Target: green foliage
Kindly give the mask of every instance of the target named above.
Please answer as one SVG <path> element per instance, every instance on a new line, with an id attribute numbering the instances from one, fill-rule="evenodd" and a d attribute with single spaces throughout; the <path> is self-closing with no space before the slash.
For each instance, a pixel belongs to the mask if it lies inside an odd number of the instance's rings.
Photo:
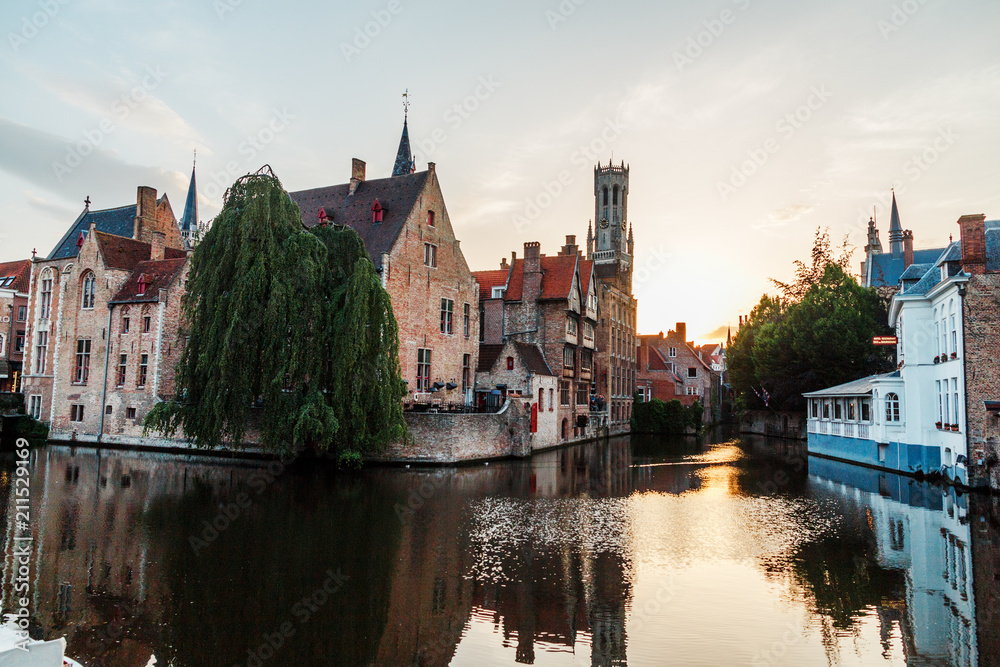
<path id="1" fill-rule="evenodd" d="M 648 402 L 634 402 L 630 428 L 636 433 L 683 434 L 691 427 L 700 428 L 703 409 L 699 402 L 695 402 L 691 407 L 685 407 L 677 398 L 665 403 L 655 398 Z"/>
<path id="2" fill-rule="evenodd" d="M 836 263 L 829 263 L 818 281 L 809 287 L 799 301 L 788 303 L 765 295 L 751 314 L 748 322 L 737 334 L 729 351 L 728 359 L 731 383 L 740 396 L 744 407 L 761 408 L 765 405 L 756 393 L 766 391 L 771 397 L 768 408 L 796 410 L 805 407 L 801 394 L 893 369 L 892 351 L 873 346 L 873 336 L 891 335 L 887 322 L 886 305 L 874 289 L 864 289 Z"/>
<path id="3" fill-rule="evenodd" d="M 361 468 L 363 464 L 363 456 L 357 451 L 344 450 L 338 455 L 337 464 L 339 468 L 352 470 L 356 470 Z"/>
<path id="4" fill-rule="evenodd" d="M 347 228 L 323 229 L 314 234 L 303 229 L 299 210 L 274 175 L 260 173 L 239 178 L 227 192 L 224 207 L 194 253 L 183 306 L 188 340 L 176 373 L 178 400 L 160 403 L 146 416 L 145 429 L 171 434 L 179 428 L 200 447 L 217 447 L 225 443 L 238 447 L 255 434 L 266 450 L 285 451 L 306 446 L 360 450 L 375 448 L 406 433 L 402 415 L 396 325 L 390 302 L 356 233 Z"/>
<path id="5" fill-rule="evenodd" d="M 24 414 L 24 397 L 23 393 L 2 393 L 0 396 L 0 414 Z"/>
<path id="6" fill-rule="evenodd" d="M 849 236 L 845 236 L 838 255 L 834 255 L 828 229 L 817 228 L 814 238 L 810 265 L 798 259 L 793 263 L 795 267 L 795 279 L 790 283 L 785 283 L 772 278 L 771 281 L 788 301 L 799 301 L 804 297 L 809 288 L 820 282 L 825 273 L 827 266 L 832 264 L 842 268 L 846 274 L 850 269 L 854 249 L 849 242 Z"/>
<path id="7" fill-rule="evenodd" d="M 41 445 L 46 443 L 48 439 L 49 427 L 43 423 L 25 415 L 17 417 L 15 430 L 18 437 L 27 439 L 32 445 Z"/>

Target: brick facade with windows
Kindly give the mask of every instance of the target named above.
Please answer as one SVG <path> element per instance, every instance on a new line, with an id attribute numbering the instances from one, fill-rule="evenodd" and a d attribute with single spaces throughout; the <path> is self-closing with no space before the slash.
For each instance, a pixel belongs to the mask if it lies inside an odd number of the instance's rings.
<path id="1" fill-rule="evenodd" d="M 30 284 L 31 262 L 27 260 L 0 263 L 0 393 L 18 391 L 21 383 L 23 356 L 27 333 L 27 298 Z"/>
<path id="2" fill-rule="evenodd" d="M 712 421 L 717 401 L 716 395 L 721 377 L 721 370 L 716 372 L 704 358 L 704 353 L 686 339 L 686 324 L 682 322 L 665 335 L 661 332 L 654 335 L 640 335 L 638 382 L 640 389 L 650 397 L 666 401 L 677 399 L 687 407 L 699 401 L 705 409 L 703 418 L 706 423 Z"/>

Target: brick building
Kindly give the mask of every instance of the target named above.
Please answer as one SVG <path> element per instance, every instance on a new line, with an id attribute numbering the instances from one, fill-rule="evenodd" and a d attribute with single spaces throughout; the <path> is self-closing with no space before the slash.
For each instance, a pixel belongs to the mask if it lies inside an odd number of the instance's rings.
<path id="1" fill-rule="evenodd" d="M 19 391 L 27 327 L 27 298 L 29 289 L 31 264 L 29 260 L 0 263 L 0 393 Z"/>
<path id="2" fill-rule="evenodd" d="M 590 418 L 591 384 L 594 379 L 594 358 L 596 347 L 597 304 L 593 292 L 593 263 L 582 258 L 573 236 L 568 236 L 566 244 L 556 256 L 542 255 L 538 241 L 524 243 L 524 259 L 518 259 L 515 252 L 510 263 L 502 262 L 500 270 L 474 273 L 479 283 L 483 321 L 481 340 L 485 345 L 501 345 L 509 340 L 538 345 L 547 365 L 559 378 L 556 409 L 559 438 L 564 440 L 585 435 Z"/>
<path id="3" fill-rule="evenodd" d="M 417 173 L 411 157 L 407 126 L 405 122 L 393 174 L 388 178 L 367 180 L 365 162 L 353 159 L 350 182 L 289 193 L 300 209 L 305 227 L 323 224 L 347 225 L 359 233 L 390 297 L 399 330 L 399 348 L 402 376 L 408 387 L 407 402 L 471 403 L 478 348 L 479 290 L 455 235 L 433 162 L 426 171 Z"/>
<path id="4" fill-rule="evenodd" d="M 90 210 L 89 197 L 84 210 L 46 259 L 33 259 L 28 307 L 29 330 L 23 389 L 29 414 L 50 424 L 51 436 L 95 441 L 110 436 L 141 437 L 143 419 L 151 406 L 173 393 L 173 366 L 181 356 L 180 305 L 189 256 L 168 198 L 143 185 L 137 189 L 137 204 L 110 209 Z"/>
<path id="5" fill-rule="evenodd" d="M 599 318 L 596 328 L 596 354 L 595 393 L 606 397 L 611 427 L 625 428 L 630 420 L 633 397 L 637 387 L 636 330 L 637 302 L 632 293 L 632 265 L 634 254 L 634 239 L 627 213 L 629 186 L 629 168 L 623 163 L 619 165 L 597 165 L 594 171 L 595 218 L 598 222 L 596 231 L 588 225 L 587 259 L 593 262 L 595 284 L 594 294 Z"/>
<path id="6" fill-rule="evenodd" d="M 717 408 L 722 371 L 713 370 L 711 356 L 706 360 L 705 351 L 694 346 L 692 342 L 686 340 L 686 323 L 678 322 L 675 329 L 665 334 L 639 335 L 639 354 L 638 385 L 646 400 L 656 398 L 665 401 L 676 399 L 687 407 L 698 401 L 705 407 L 704 420 L 708 422 L 714 421 Z"/>

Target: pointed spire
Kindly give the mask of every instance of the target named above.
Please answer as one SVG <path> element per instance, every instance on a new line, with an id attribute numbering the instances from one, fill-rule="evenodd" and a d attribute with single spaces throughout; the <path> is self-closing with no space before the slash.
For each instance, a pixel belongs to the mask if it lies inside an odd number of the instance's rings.
<path id="1" fill-rule="evenodd" d="M 195 150 L 191 177 L 185 205 L 185 209 L 181 221 L 180 228 L 183 233 L 189 235 L 197 229 L 198 225 L 197 191 L 196 180 L 196 150 Z"/>
<path id="2" fill-rule="evenodd" d="M 404 125 L 400 142 L 396 157 L 392 174 L 393 177 L 410 174 L 415 172 L 415 163 L 412 156 L 408 132 L 408 110 L 410 105 L 409 98 L 408 89 L 403 93 L 404 119 Z"/>
<path id="3" fill-rule="evenodd" d="M 731 347 L 732 343 L 732 337 L 731 326 L 729 326 L 727 330 L 727 338 L 726 347 L 727 349 Z"/>
<path id="4" fill-rule="evenodd" d="M 893 257 L 902 257 L 904 248 L 903 239 L 903 231 L 893 188 L 891 214 L 891 220 L 889 232 L 890 250 Z"/>
<path id="5" fill-rule="evenodd" d="M 894 231 L 902 232 L 901 223 L 894 191 L 893 188 L 892 197 L 891 218 L 890 229 L 890 233 Z"/>

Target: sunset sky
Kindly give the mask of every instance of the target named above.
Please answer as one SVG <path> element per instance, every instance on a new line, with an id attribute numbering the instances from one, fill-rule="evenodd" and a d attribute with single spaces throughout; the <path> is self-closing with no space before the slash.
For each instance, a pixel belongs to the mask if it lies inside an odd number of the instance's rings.
<path id="1" fill-rule="evenodd" d="M 198 153 L 201 218 L 217 214 L 226 184 L 267 162 L 290 191 L 347 181 L 353 156 L 368 161 L 368 178 L 389 176 L 402 125 L 402 91 L 411 91 L 409 126 L 420 170 L 435 161 L 451 217 L 472 270 L 488 269 L 532 239 L 554 254 L 570 233 L 582 244 L 593 209 L 593 165 L 611 159 L 631 165 L 630 216 L 636 236 L 636 289 L 641 333 L 665 331 L 681 320 L 700 341 L 716 340 L 770 288 L 768 277 L 789 278 L 793 259 L 806 257 L 817 226 L 829 227 L 835 239 L 850 234 L 860 264 L 866 221 L 875 206 L 887 242 L 889 188 L 895 186 L 904 228 L 913 229 L 917 248 L 944 244 L 964 213 L 1000 217 L 998 142 L 1000 95 L 999 3 L 985 0 L 843 0 L 837 3 L 776 0 L 669 2 L 400 0 L 269 3 L 262 0 L 212 0 L 139 3 L 120 0 L 17 0 L 0 5 L 0 73 L 0 262 L 48 253 L 91 197 L 93 209 L 133 204 L 138 184 L 165 190 L 180 217 L 195 148 Z"/>

